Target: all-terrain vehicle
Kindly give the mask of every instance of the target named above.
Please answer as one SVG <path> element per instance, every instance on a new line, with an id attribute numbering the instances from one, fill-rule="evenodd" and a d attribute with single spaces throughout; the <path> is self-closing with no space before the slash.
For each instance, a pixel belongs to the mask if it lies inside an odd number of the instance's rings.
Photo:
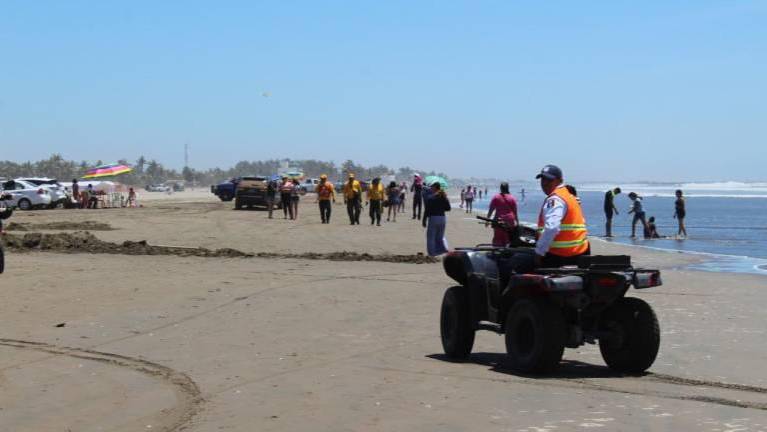
<path id="1" fill-rule="evenodd" d="M 10 194 L 6 194 L 0 193 L 0 235 L 4 234 L 3 233 L 3 220 L 8 219 L 12 215 L 13 211 L 13 206 L 6 206 L 5 203 L 9 202 L 13 199 Z M 4 255 L 3 242 L 0 238 L 0 273 L 4 273 Z"/>
<path id="2" fill-rule="evenodd" d="M 264 207 L 268 206 L 267 195 L 267 191 L 269 178 L 262 176 L 247 176 L 241 178 L 236 186 L 235 195 L 235 209 L 239 210 L 245 207 L 251 208 L 255 206 Z M 275 195 L 275 201 L 273 205 L 277 208 L 281 208 L 282 205 L 279 192 Z"/>
<path id="3" fill-rule="evenodd" d="M 517 273 L 511 264 L 519 261 L 517 254 L 534 254 L 535 230 L 529 226 L 511 229 L 502 222 L 479 217 L 493 226 L 508 230 L 513 246 L 501 247 L 481 245 L 471 248 L 459 248 L 447 254 L 443 262 L 446 274 L 461 285 L 451 287 L 445 292 L 441 309 L 441 337 L 445 354 L 452 359 L 465 359 L 471 354 L 476 330 L 488 330 L 504 335 L 509 364 L 513 369 L 525 373 L 546 373 L 558 368 L 565 347 L 575 348 L 587 343 L 598 343 L 602 356 L 609 368 L 624 373 L 641 373 L 652 365 L 657 355 L 660 339 L 659 325 L 655 314 L 649 304 L 638 298 L 625 296 L 630 288 L 643 289 L 662 285 L 659 270 L 633 268 L 629 256 L 581 256 L 576 265 L 557 268 L 539 268 L 527 273 Z"/>

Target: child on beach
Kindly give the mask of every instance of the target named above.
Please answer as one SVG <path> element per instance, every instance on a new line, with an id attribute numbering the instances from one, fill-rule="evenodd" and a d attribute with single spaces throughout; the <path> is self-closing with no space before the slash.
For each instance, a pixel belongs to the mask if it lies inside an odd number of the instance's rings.
<path id="1" fill-rule="evenodd" d="M 661 237 L 658 232 L 657 229 L 655 222 L 655 217 L 651 216 L 648 221 L 648 234 L 647 238 L 656 239 L 661 238 Z"/>
<path id="2" fill-rule="evenodd" d="M 628 212 L 628 214 L 634 214 L 632 221 L 632 231 L 631 238 L 636 238 L 635 230 L 637 222 L 641 221 L 645 233 L 645 237 L 647 237 L 648 229 L 647 223 L 645 218 L 645 214 L 642 203 L 642 198 L 634 192 L 630 192 L 628 196 L 633 202 L 632 207 Z"/>
<path id="3" fill-rule="evenodd" d="M 129 190 L 127 199 L 126 203 L 126 207 L 131 208 L 136 207 L 136 193 L 133 187 L 130 187 Z"/>
<path id="4" fill-rule="evenodd" d="M 686 237 L 687 235 L 686 229 L 684 221 L 686 214 L 685 202 L 682 190 L 676 190 L 675 195 L 676 195 L 675 208 L 674 218 L 678 220 L 678 236 Z"/>

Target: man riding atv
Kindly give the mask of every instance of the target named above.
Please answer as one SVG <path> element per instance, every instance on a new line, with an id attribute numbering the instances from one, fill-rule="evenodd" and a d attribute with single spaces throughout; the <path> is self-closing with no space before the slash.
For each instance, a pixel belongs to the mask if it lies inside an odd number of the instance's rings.
<path id="1" fill-rule="evenodd" d="M 559 364 L 565 349 L 598 343 L 604 360 L 611 369 L 625 373 L 641 373 L 652 365 L 658 353 L 660 334 L 657 318 L 649 304 L 639 298 L 627 296 L 630 288 L 643 289 L 660 286 L 662 282 L 658 270 L 635 268 L 629 256 L 591 256 L 584 216 L 577 198 L 562 185 L 562 171 L 555 166 L 546 165 L 537 176 L 547 197 L 540 211 L 537 231 L 522 225 L 512 226 L 503 221 L 477 217 L 509 231 L 509 242 L 507 246 L 482 245 L 466 248 L 457 248 L 446 255 L 443 262 L 446 274 L 459 284 L 448 289 L 443 298 L 440 329 L 443 347 L 447 356 L 453 359 L 466 359 L 471 352 L 476 330 L 488 330 L 504 335 L 509 364 L 514 369 L 524 373 L 544 373 L 555 369 Z"/>
<path id="2" fill-rule="evenodd" d="M 576 197 L 572 195 L 563 183 L 562 171 L 555 165 L 546 165 L 536 177 L 540 182 L 542 190 L 547 196 L 541 209 L 538 220 L 538 234 L 535 252 L 535 261 L 536 267 L 559 267 L 565 265 L 576 265 L 577 257 L 590 254 L 590 247 L 587 237 L 586 223 L 581 206 Z"/>

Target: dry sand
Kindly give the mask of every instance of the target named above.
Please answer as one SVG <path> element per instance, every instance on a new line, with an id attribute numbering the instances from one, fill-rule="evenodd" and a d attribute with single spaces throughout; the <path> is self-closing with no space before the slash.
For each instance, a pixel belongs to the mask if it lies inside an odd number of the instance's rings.
<path id="1" fill-rule="evenodd" d="M 439 264 L 401 264 L 373 261 L 349 261 L 9 251 L 5 274 L 0 275 L 0 301 L 3 319 L 0 347 L 0 431 L 142 431 L 153 430 L 230 431 L 278 430 L 285 431 L 444 431 L 689 430 L 716 431 L 767 430 L 767 391 L 765 319 L 767 279 L 759 276 L 707 273 L 683 268 L 700 257 L 629 248 L 598 242 L 594 247 L 597 253 L 631 253 L 638 264 L 663 268 L 664 287 L 630 293 L 651 302 L 659 315 L 663 343 L 651 374 L 641 377 L 617 377 L 604 367 L 597 348 L 590 346 L 566 351 L 562 371 L 548 378 L 518 376 L 503 368 L 503 339 L 495 334 L 479 332 L 471 362 L 453 364 L 442 359 L 438 323 L 441 295 L 452 283 Z M 85 222 L 112 229 L 92 232 L 99 240 L 117 243 L 146 240 L 150 245 L 236 249 L 248 253 L 354 252 L 376 254 L 415 254 L 424 250 L 423 229 L 406 216 L 380 227 L 348 225 L 343 206 L 335 205 L 332 225 L 321 225 L 311 196 L 303 199 L 299 221 L 268 220 L 263 211 L 235 211 L 203 191 L 153 196 L 139 209 L 18 212 L 12 220 L 33 231 L 57 233 L 55 223 L 68 222 L 70 230 Z M 452 246 L 469 245 L 488 240 L 490 232 L 456 212 L 451 215 L 447 234 Z"/>

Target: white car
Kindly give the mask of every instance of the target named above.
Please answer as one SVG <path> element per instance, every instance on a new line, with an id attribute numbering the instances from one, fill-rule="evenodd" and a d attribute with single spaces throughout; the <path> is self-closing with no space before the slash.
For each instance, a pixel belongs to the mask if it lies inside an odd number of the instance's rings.
<path id="1" fill-rule="evenodd" d="M 21 180 L 11 180 L 3 183 L 0 188 L 3 192 L 10 193 L 12 198 L 8 203 L 22 210 L 28 210 L 41 207 L 50 207 L 52 200 L 49 189 Z"/>
<path id="2" fill-rule="evenodd" d="M 70 199 L 69 195 L 64 186 L 59 183 L 56 179 L 44 178 L 19 178 L 15 179 L 18 180 L 33 184 L 40 187 L 47 188 L 51 196 L 51 203 L 50 207 L 54 208 L 65 203 Z"/>

